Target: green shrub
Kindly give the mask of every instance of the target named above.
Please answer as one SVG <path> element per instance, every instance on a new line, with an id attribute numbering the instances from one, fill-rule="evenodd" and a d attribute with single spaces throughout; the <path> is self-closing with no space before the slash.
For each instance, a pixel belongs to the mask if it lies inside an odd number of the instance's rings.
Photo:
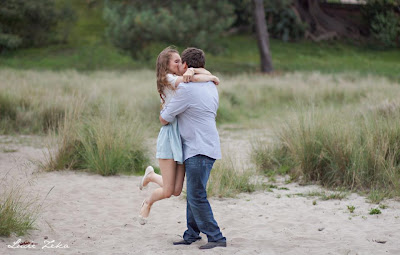
<path id="1" fill-rule="evenodd" d="M 397 46 L 398 42 L 397 43 L 397 38 L 400 33 L 400 20 L 398 16 L 393 12 L 388 12 L 386 13 L 380 13 L 375 16 L 371 22 L 371 29 L 372 37 L 382 44 L 385 47 L 393 47 Z"/>
<path id="2" fill-rule="evenodd" d="M 57 8 L 54 1 L 48 0 L 27 1 L 23 0 L 3 0 L 0 6 L 0 53 L 6 49 L 14 49 L 22 47 L 39 46 L 43 46 L 55 40 L 55 29 L 58 23 L 66 20 L 71 21 L 73 20 L 73 13 L 70 8 L 65 7 L 60 9 Z"/>
<path id="3" fill-rule="evenodd" d="M 289 0 L 282 1 L 280 0 L 267 0 L 265 4 L 266 19 L 268 23 L 268 30 L 271 36 L 272 37 L 280 39 L 283 41 L 296 40 L 303 38 L 307 27 L 307 24 L 298 19 L 297 15 L 296 15 L 291 7 L 293 1 Z"/>
<path id="4" fill-rule="evenodd" d="M 119 48 L 129 51 L 133 56 L 137 56 L 146 46 L 155 41 L 162 42 L 168 44 L 174 44 L 186 47 L 190 46 L 197 47 L 207 50 L 216 50 L 216 39 L 231 26 L 235 18 L 232 5 L 227 0 L 219 1 L 206 0 L 204 1 L 172 1 L 167 4 L 163 1 L 131 1 L 130 3 L 117 1 L 106 1 L 104 16 L 108 23 L 107 31 L 107 35 L 113 44 Z"/>
<path id="5" fill-rule="evenodd" d="M 368 0 L 366 5 L 362 8 L 362 12 L 364 19 L 368 26 L 370 34 L 374 40 L 378 44 L 374 44 L 374 47 L 378 47 L 387 48 L 398 46 L 399 44 L 398 38 L 400 34 L 400 17 L 396 14 L 394 10 L 399 3 L 394 0 Z"/>

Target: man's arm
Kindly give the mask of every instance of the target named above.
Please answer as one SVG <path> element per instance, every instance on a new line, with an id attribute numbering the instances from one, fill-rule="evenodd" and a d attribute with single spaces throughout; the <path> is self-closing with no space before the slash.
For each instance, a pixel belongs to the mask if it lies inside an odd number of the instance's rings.
<path id="1" fill-rule="evenodd" d="M 173 121 L 175 117 L 179 114 L 183 112 L 189 107 L 190 103 L 191 95 L 190 97 L 190 92 L 187 87 L 183 86 L 180 86 L 176 91 L 175 95 L 174 96 L 161 112 L 160 115 L 159 119 L 161 123 L 161 124 L 165 125 Z"/>
<path id="2" fill-rule="evenodd" d="M 220 84 L 219 83 L 219 78 L 213 75 L 203 74 L 197 74 L 193 76 L 191 80 L 193 82 L 206 82 L 211 81 L 216 85 Z"/>
<path id="3" fill-rule="evenodd" d="M 212 74 L 207 70 L 203 68 L 188 68 L 185 73 L 184 73 L 182 77 L 183 77 L 183 82 L 189 82 L 194 80 L 192 79 L 194 75 L 208 75 L 212 76 Z M 208 79 L 207 81 L 209 81 Z"/>
<path id="4" fill-rule="evenodd" d="M 219 82 L 219 81 L 217 77 L 213 75 L 207 70 L 203 68 L 190 68 L 181 76 L 177 76 L 173 85 L 177 88 L 180 83 L 183 82 L 187 83 L 188 82 L 202 82 L 213 81 L 217 86 Z M 196 78 L 193 76 L 199 76 L 202 78 Z"/>
<path id="5" fill-rule="evenodd" d="M 166 125 L 170 123 L 169 122 L 163 119 L 161 115 L 161 113 L 159 117 L 160 122 L 162 125 Z"/>
<path id="6" fill-rule="evenodd" d="M 211 73 L 209 71 L 204 68 L 194 68 L 195 75 L 196 74 L 206 74 L 211 75 Z"/>

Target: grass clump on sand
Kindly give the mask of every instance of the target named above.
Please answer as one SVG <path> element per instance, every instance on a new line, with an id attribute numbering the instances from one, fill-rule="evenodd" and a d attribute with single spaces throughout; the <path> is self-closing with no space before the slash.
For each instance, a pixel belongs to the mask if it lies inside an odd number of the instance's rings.
<path id="1" fill-rule="evenodd" d="M 377 208 L 372 208 L 369 213 L 370 215 L 381 214 L 381 211 Z"/>
<path id="2" fill-rule="evenodd" d="M 352 213 L 353 213 L 355 209 L 355 206 L 351 205 L 348 205 L 347 208 L 351 214 Z"/>
<path id="3" fill-rule="evenodd" d="M 30 230 L 35 229 L 34 225 L 39 213 L 40 205 L 39 207 L 37 203 L 37 199 L 27 196 L 23 191 L 22 185 L 16 186 L 17 185 L 12 186 L 5 184 L 5 177 L 1 180 L 2 190 L 0 193 L 0 236 L 8 237 L 14 234 L 18 236 L 24 235 Z"/>
<path id="4" fill-rule="evenodd" d="M 73 169 L 84 169 L 104 176 L 113 175 L 120 173 L 128 174 L 137 173 L 141 173 L 145 167 L 149 162 L 147 150 L 144 145 L 143 127 L 137 124 L 138 122 L 119 115 L 117 110 L 113 110 L 110 108 L 104 110 L 102 115 L 87 117 L 80 117 L 78 110 L 68 114 L 58 131 L 58 136 L 56 136 L 57 146 L 55 150 L 49 149 L 47 160 L 43 165 L 43 169 L 50 170 Z"/>
<path id="5" fill-rule="evenodd" d="M 253 192 L 262 186 L 250 179 L 253 175 L 252 171 L 246 170 L 242 172 L 236 168 L 231 158 L 227 157 L 225 160 L 225 158 L 216 162 L 210 175 L 209 182 L 207 188 L 207 195 L 210 197 L 214 196 L 219 197 L 234 197 L 238 194 L 242 192 Z"/>
<path id="6" fill-rule="evenodd" d="M 352 190 L 382 192 L 388 197 L 400 194 L 399 184 L 400 170 L 400 125 L 400 104 L 397 100 L 358 110 L 351 108 L 339 111 L 329 110 L 319 110 L 313 109 L 296 114 L 294 118 L 288 121 L 277 131 L 278 141 L 274 146 L 258 146 L 252 154 L 259 169 L 276 171 L 284 166 L 288 166 L 291 175 L 306 182 L 317 181 L 326 187 L 345 187 Z"/>

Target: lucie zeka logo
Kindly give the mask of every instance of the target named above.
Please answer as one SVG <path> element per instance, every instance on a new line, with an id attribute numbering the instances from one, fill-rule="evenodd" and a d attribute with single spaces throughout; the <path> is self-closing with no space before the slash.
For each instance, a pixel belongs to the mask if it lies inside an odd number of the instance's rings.
<path id="1" fill-rule="evenodd" d="M 55 240 L 44 240 L 42 245 L 33 241 L 29 241 L 27 240 L 23 241 L 20 239 L 19 239 L 16 241 L 12 243 L 14 244 L 6 246 L 11 249 L 65 249 L 69 248 L 68 244 L 63 244 L 60 242 L 57 243 Z"/>

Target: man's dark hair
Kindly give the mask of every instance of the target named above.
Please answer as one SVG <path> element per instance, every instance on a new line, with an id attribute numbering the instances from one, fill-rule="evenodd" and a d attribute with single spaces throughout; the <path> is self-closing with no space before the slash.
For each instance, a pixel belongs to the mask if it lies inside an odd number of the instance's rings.
<path id="1" fill-rule="evenodd" d="M 204 68 L 205 66 L 205 56 L 204 52 L 200 49 L 194 48 L 188 48 L 184 50 L 181 55 L 182 62 L 187 64 L 189 66 L 187 67 L 200 68 Z"/>

